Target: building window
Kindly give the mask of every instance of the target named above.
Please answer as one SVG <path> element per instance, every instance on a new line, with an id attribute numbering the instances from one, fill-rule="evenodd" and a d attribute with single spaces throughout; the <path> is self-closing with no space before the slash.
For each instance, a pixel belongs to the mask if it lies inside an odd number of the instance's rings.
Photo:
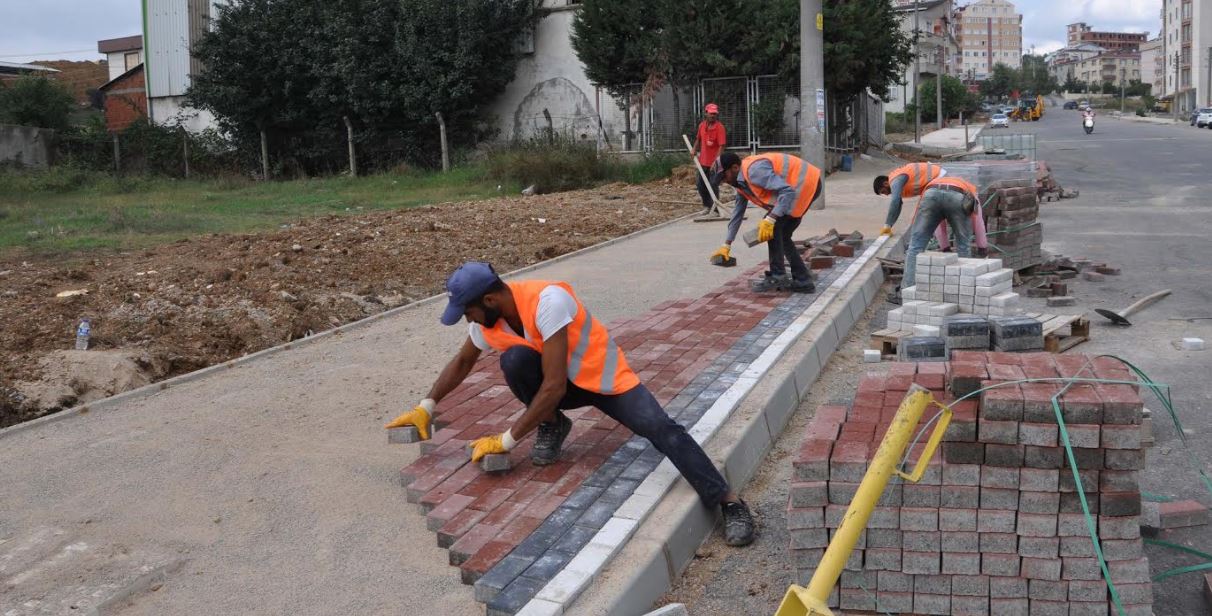
<path id="1" fill-rule="evenodd" d="M 124 55 L 124 72 L 135 68 L 139 63 L 139 54 L 138 50 L 133 52 L 126 52 Z"/>

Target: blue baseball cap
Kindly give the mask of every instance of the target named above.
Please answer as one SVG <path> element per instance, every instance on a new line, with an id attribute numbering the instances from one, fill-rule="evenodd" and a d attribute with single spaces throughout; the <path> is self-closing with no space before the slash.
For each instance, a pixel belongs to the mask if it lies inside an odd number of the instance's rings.
<path id="1" fill-rule="evenodd" d="M 441 324 L 448 326 L 453 325 L 463 318 L 467 305 L 479 300 L 500 279 L 489 263 L 472 261 L 461 265 L 451 273 L 445 284 L 448 297 L 448 304 L 441 317 Z"/>

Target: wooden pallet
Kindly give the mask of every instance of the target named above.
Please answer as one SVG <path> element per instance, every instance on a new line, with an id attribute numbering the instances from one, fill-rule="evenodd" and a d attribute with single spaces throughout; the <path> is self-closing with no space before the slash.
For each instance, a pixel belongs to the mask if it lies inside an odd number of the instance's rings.
<path id="1" fill-rule="evenodd" d="M 1030 313 L 1023 315 L 1038 319 L 1043 325 L 1043 332 L 1046 351 L 1054 353 L 1062 353 L 1090 339 L 1090 321 L 1083 315 L 1058 315 Z M 1067 327 L 1067 331 L 1061 331 Z"/>
<path id="2" fill-rule="evenodd" d="M 871 348 L 879 350 L 882 356 L 896 356 L 900 338 L 909 337 L 913 334 L 912 330 L 905 330 L 883 329 L 875 332 L 871 335 Z"/>
<path id="3" fill-rule="evenodd" d="M 1090 321 L 1082 315 L 1057 315 L 1038 313 L 1022 314 L 1042 322 L 1045 350 L 1052 353 L 1062 353 L 1090 339 Z M 879 350 L 883 356 L 895 356 L 901 339 L 913 335 L 912 330 L 881 329 L 871 334 L 871 343 L 870 348 Z M 1067 327 L 1068 331 L 1061 331 Z"/>

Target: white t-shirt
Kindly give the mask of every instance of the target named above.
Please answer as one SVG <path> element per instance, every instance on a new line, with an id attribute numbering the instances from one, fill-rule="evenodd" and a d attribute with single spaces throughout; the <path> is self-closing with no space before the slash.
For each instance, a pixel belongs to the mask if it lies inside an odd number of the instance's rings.
<path id="1" fill-rule="evenodd" d="M 540 337 L 545 341 L 561 329 L 573 321 L 577 313 L 577 305 L 575 300 L 569 292 L 557 285 L 550 285 L 541 291 L 537 308 L 536 325 Z M 491 348 L 484 337 L 482 326 L 473 322 L 469 327 L 469 336 L 473 344 L 482 351 L 486 351 Z M 502 324 L 505 331 L 519 336 L 502 318 Z M 529 337 L 524 335 L 520 337 Z"/>

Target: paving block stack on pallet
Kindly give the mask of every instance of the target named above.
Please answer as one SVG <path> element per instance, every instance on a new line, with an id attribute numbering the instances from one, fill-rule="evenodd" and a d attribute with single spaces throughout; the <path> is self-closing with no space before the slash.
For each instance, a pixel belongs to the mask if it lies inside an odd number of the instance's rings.
<path id="1" fill-rule="evenodd" d="M 1037 190 L 1033 179 L 1016 180 L 1001 180 L 991 183 L 981 194 L 987 230 L 991 243 L 997 247 L 996 255 L 1002 259 L 1005 266 L 1014 270 L 1020 270 L 1042 263 L 1042 225 L 1038 222 L 1039 200 Z"/>
<path id="2" fill-rule="evenodd" d="M 895 323 L 941 326 L 947 315 L 963 313 L 998 316 L 1014 315 L 1020 312 L 1019 295 L 1013 292 L 1013 270 L 1004 267 L 1001 259 L 960 258 L 953 253 L 925 252 L 917 256 L 915 284 L 902 289 L 903 306 L 889 312 L 889 328 Z"/>
<path id="3" fill-rule="evenodd" d="M 1136 386 L 1115 384 L 1073 384 L 1059 400 L 1079 471 L 1080 482 L 1073 480 L 1050 399 L 1064 386 L 1058 383 L 1008 384 L 955 404 L 955 399 L 989 385 L 1031 378 L 1074 377 L 1131 380 L 1127 369 L 1115 360 L 1087 356 L 959 351 L 949 363 L 895 363 L 887 374 L 865 374 L 850 408 L 829 404 L 819 409 L 796 456 L 787 517 L 798 583 L 807 584 L 905 393 L 914 382 L 931 390 L 937 399 L 951 405 L 955 415 L 940 450 L 920 483 L 889 483 L 828 602 L 834 608 L 911 614 L 1066 614 L 1072 616 L 1115 614 L 1082 511 L 1080 490 L 1086 498 L 1114 584 L 1128 615 L 1151 615 L 1152 589 L 1140 534 L 1141 501 L 1138 475 L 1146 460 L 1141 440 L 1143 406 Z M 928 409 L 922 425 L 934 414 Z"/>

